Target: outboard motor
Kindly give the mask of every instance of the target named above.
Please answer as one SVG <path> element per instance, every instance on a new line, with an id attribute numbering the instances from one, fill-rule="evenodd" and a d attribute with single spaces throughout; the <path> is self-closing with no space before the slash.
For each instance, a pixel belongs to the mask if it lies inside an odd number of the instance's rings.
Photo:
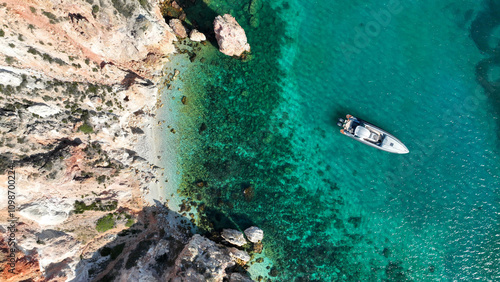
<path id="1" fill-rule="evenodd" d="M 343 123 L 345 120 L 343 118 L 339 118 L 339 122 Z"/>
<path id="2" fill-rule="evenodd" d="M 337 124 L 339 127 L 343 127 L 343 123 L 339 121 Z"/>

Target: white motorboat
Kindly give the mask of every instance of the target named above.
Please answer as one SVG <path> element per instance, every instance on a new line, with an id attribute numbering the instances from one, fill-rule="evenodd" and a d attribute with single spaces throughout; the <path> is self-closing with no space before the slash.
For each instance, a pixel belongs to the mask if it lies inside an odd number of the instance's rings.
<path id="1" fill-rule="evenodd" d="M 363 143 L 381 150 L 393 153 L 402 154 L 410 153 L 405 145 L 393 135 L 378 127 L 365 121 L 351 115 L 347 115 L 345 120 L 341 118 L 337 124 L 343 128 L 339 131 L 345 135 Z"/>

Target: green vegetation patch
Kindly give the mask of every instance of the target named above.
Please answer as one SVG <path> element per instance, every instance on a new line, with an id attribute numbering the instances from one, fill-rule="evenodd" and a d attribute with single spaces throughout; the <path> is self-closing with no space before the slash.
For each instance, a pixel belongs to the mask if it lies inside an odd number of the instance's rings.
<path id="1" fill-rule="evenodd" d="M 52 63 L 54 62 L 61 66 L 66 65 L 68 64 L 60 58 L 55 58 L 50 55 L 46 53 L 42 53 L 36 49 L 32 47 L 29 47 L 27 52 L 36 56 L 40 56 L 43 60 L 50 62 L 48 63 Z"/>
<path id="2" fill-rule="evenodd" d="M 57 16 L 50 12 L 44 11 L 41 13 L 51 20 L 58 22 L 57 21 Z"/>
<path id="3" fill-rule="evenodd" d="M 131 4 L 133 3 L 126 4 L 126 1 L 120 0 L 111 0 L 114 8 L 121 14 L 127 18 L 131 17 L 135 9 L 135 5 Z"/>
<path id="4" fill-rule="evenodd" d="M 126 227 L 130 227 L 136 222 L 134 220 L 130 218 L 130 220 L 129 218 L 125 224 Z"/>
<path id="5" fill-rule="evenodd" d="M 149 4 L 147 0 L 138 0 L 140 4 L 144 9 L 149 9 L 149 7 L 150 9 Z"/>
<path id="6" fill-rule="evenodd" d="M 14 58 L 10 56 L 6 56 L 5 61 L 8 65 L 10 65 L 14 63 L 15 62 L 15 58 Z"/>
<path id="7" fill-rule="evenodd" d="M 104 232 L 111 229 L 115 226 L 115 220 L 113 214 L 109 213 L 109 214 L 97 220 L 96 229 L 98 232 Z"/>
<path id="8" fill-rule="evenodd" d="M 79 127 L 78 130 L 84 133 L 88 134 L 93 133 L 93 127 L 86 123 L 85 123 Z"/>
<path id="9" fill-rule="evenodd" d="M 5 32 L 1 29 L 0 30 L 0 37 L 4 37 L 5 36 Z"/>
<path id="10" fill-rule="evenodd" d="M 81 214 L 85 212 L 90 210 L 95 211 L 111 211 L 116 209 L 117 207 L 118 202 L 116 201 L 109 202 L 105 203 L 101 203 L 101 202 L 102 201 L 98 200 L 88 205 L 87 205 L 82 201 L 75 201 L 74 206 L 74 213 L 77 214 Z"/>
<path id="11" fill-rule="evenodd" d="M 92 8 L 92 14 L 95 16 L 99 11 L 99 6 L 97 5 L 93 5 Z"/>

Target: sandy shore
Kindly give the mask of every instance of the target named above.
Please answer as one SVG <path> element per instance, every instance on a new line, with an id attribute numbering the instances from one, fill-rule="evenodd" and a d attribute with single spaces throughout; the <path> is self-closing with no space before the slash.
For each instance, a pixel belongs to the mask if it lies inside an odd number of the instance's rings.
<path id="1" fill-rule="evenodd" d="M 149 185 L 148 190 L 143 193 L 145 201 L 149 204 L 153 205 L 157 201 L 168 206 L 168 208 L 174 211 L 179 211 L 179 207 L 182 203 L 182 198 L 177 191 L 180 186 L 182 176 L 182 172 L 179 165 L 177 153 L 181 146 L 181 135 L 178 129 L 180 125 L 179 118 L 179 107 L 182 106 L 181 98 L 175 99 L 171 99 L 181 95 L 182 83 L 178 78 L 174 81 L 175 89 L 167 89 L 164 82 L 169 76 L 173 76 L 174 70 L 177 69 L 182 73 L 188 67 L 182 55 L 178 54 L 172 54 L 169 61 L 164 67 L 163 71 L 165 75 L 159 82 L 157 97 L 158 104 L 153 116 L 149 117 L 143 124 L 144 135 L 137 145 L 137 150 L 141 155 L 146 157 L 151 164 L 157 167 L 156 172 L 156 181 L 152 181 Z"/>

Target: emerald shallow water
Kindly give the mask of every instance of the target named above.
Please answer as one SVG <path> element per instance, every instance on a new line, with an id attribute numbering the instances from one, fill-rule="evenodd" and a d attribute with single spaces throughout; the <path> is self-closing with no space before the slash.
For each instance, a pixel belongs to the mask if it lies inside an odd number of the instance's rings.
<path id="1" fill-rule="evenodd" d="M 183 168 L 182 193 L 205 204 L 204 213 L 214 229 L 229 227 L 243 229 L 252 225 L 260 226 L 265 232 L 265 254 L 272 262 L 271 278 L 281 281 L 334 280 L 360 281 L 500 280 L 499 170 L 499 79 L 499 21 L 495 17 L 500 6 L 493 1 L 346 1 L 260 1 L 249 11 L 249 2 L 228 1 L 203 2 L 187 7 L 188 22 L 207 32 L 214 14 L 231 13 L 245 29 L 252 48 L 251 56 L 245 61 L 222 56 L 213 46 L 195 47 L 196 58 L 183 74 L 183 94 L 189 99 L 180 131 L 182 138 L 179 160 Z M 411 150 L 409 155 L 395 155 L 373 149 L 339 134 L 335 120 L 347 113 L 354 114 L 392 132 Z M 209 186 L 200 188 L 194 183 L 205 180 Z"/>

